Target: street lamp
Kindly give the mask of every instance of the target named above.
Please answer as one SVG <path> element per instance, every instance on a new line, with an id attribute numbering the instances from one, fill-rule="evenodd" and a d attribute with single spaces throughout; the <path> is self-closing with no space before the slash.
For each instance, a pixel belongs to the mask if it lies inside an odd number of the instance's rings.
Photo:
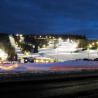
<path id="1" fill-rule="evenodd" d="M 60 37 L 57 39 L 60 41 L 62 41 L 62 38 Z"/>
<path id="2" fill-rule="evenodd" d="M 98 41 L 96 42 L 97 44 L 98 46 Z"/>
<path id="3" fill-rule="evenodd" d="M 19 34 L 16 34 L 16 36 L 19 36 Z"/>
<path id="4" fill-rule="evenodd" d="M 23 37 L 22 33 L 21 35 L 20 33 L 20 37 Z"/>
<path id="5" fill-rule="evenodd" d="M 92 46 L 90 43 L 88 47 L 89 49 L 93 47 Z"/>
<path id="6" fill-rule="evenodd" d="M 40 38 L 42 37 L 41 35 Z"/>
<path id="7" fill-rule="evenodd" d="M 95 45 L 94 41 L 92 44 L 93 45 Z"/>

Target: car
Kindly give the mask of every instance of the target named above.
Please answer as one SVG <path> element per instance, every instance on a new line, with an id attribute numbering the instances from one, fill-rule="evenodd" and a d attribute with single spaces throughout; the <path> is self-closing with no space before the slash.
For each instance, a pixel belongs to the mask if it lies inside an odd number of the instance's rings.
<path id="1" fill-rule="evenodd" d="M 98 61 L 98 58 L 95 58 L 94 61 Z"/>

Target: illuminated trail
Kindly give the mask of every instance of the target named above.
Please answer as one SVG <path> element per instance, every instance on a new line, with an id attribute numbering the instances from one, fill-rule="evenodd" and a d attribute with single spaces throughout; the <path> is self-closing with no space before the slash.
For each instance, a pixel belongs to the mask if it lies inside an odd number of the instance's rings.
<path id="1" fill-rule="evenodd" d="M 58 52 L 64 51 L 65 52 L 72 52 L 78 50 L 78 48 L 77 48 L 79 44 L 79 42 L 76 42 L 72 40 L 68 39 L 65 41 L 64 41 L 60 38 L 59 37 L 59 42 L 58 46 L 55 50 Z"/>
<path id="2" fill-rule="evenodd" d="M 12 35 L 10 35 L 9 38 L 10 42 L 13 47 L 15 47 L 16 43 L 15 45 L 15 41 Z"/>

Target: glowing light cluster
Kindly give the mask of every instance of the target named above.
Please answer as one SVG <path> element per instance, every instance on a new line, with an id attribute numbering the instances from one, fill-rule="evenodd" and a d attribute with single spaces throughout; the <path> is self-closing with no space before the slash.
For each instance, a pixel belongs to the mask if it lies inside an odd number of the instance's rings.
<path id="1" fill-rule="evenodd" d="M 0 50 L 0 57 L 2 60 L 6 60 L 8 56 L 8 54 L 1 49 Z"/>
<path id="2" fill-rule="evenodd" d="M 22 34 L 20 34 L 20 40 L 18 41 L 23 42 L 24 40 L 24 38 Z"/>
<path id="3" fill-rule="evenodd" d="M 5 66 L 3 63 L 1 66 L 0 64 L 0 69 L 7 71 L 13 70 L 14 69 L 18 67 L 18 64 L 13 64 L 9 66 Z"/>
<path id="4" fill-rule="evenodd" d="M 78 46 L 78 42 L 73 41 L 69 39 L 68 39 L 65 41 L 64 41 L 60 39 L 59 38 L 59 42 L 58 45 L 56 49 L 56 51 L 58 51 L 71 52 L 76 51 Z"/>
<path id="5" fill-rule="evenodd" d="M 36 58 L 34 62 L 39 63 L 49 63 L 50 61 L 50 63 L 54 62 L 54 60 L 49 58 L 41 57 L 37 58 Z"/>

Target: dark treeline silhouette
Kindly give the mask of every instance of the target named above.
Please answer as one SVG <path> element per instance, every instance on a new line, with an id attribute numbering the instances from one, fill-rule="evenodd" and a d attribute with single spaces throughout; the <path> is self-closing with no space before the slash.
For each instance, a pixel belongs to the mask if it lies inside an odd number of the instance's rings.
<path id="1" fill-rule="evenodd" d="M 81 40 L 81 42 L 79 46 L 82 47 L 86 46 L 85 42 L 87 39 L 85 35 L 70 34 L 27 34 L 23 35 L 24 37 L 24 43 L 20 43 L 19 41 L 19 37 L 15 36 L 16 42 L 18 42 L 18 43 L 22 48 L 23 52 L 26 51 L 32 52 L 33 51 L 35 53 L 39 52 L 38 51 L 38 47 L 43 47 L 43 45 L 47 46 L 49 41 L 49 40 L 54 38 L 57 39 L 61 37 L 62 39 L 66 39 L 69 38 L 70 39 Z"/>
<path id="2" fill-rule="evenodd" d="M 57 38 L 61 37 L 64 38 L 79 39 L 83 39 L 87 40 L 87 37 L 84 35 L 72 34 L 31 34 L 27 35 L 24 36 L 31 38 L 37 37 L 35 38 L 37 38 L 41 36 L 43 37 L 50 36 Z M 30 40 L 30 39 L 29 38 L 29 40 Z"/>

